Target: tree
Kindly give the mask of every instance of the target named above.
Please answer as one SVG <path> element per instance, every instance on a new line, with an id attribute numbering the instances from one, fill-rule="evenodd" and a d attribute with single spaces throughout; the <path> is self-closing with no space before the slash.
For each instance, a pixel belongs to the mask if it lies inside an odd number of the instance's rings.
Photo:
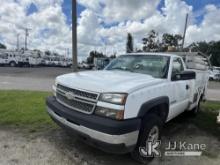
<path id="1" fill-rule="evenodd" d="M 192 44 L 188 46 L 188 50 L 192 50 L 190 51 L 195 52 L 199 51 L 205 54 L 210 55 L 211 55 L 210 61 L 213 66 L 220 66 L 220 41 L 214 42 L 216 41 L 212 41 L 208 43 L 204 41 L 201 42 L 193 43 Z"/>
<path id="2" fill-rule="evenodd" d="M 116 54 L 114 54 L 109 57 L 113 59 L 116 58 Z"/>
<path id="3" fill-rule="evenodd" d="M 151 51 L 152 49 L 156 49 L 157 47 L 156 41 L 155 41 L 157 36 L 156 32 L 153 30 L 151 30 L 147 37 L 146 37 L 142 39 L 143 45 L 143 51 L 147 52 L 145 51 Z"/>
<path id="4" fill-rule="evenodd" d="M 51 54 L 51 53 L 48 49 L 46 52 L 45 50 L 45 55 L 50 56 Z"/>
<path id="5" fill-rule="evenodd" d="M 133 38 L 131 34 L 132 33 L 128 33 L 127 38 L 126 48 L 126 52 L 129 53 L 133 52 Z"/>
<path id="6" fill-rule="evenodd" d="M 91 51 L 89 54 L 89 58 L 88 56 L 86 62 L 89 64 L 93 64 L 94 62 L 94 58 L 107 57 L 101 52 L 102 53 L 95 51 Z"/>
<path id="7" fill-rule="evenodd" d="M 182 39 L 184 38 L 180 35 L 179 34 L 175 34 L 174 37 L 174 45 L 175 47 L 179 47 L 180 45 L 180 41 L 184 40 Z"/>
<path id="8" fill-rule="evenodd" d="M 162 39 L 162 46 L 166 51 L 168 48 L 169 47 L 173 47 L 177 49 L 180 47 L 180 41 L 183 39 L 181 35 L 177 34 L 173 35 L 173 34 L 164 33 L 166 34 L 163 34 Z"/>
<path id="9" fill-rule="evenodd" d="M 7 48 L 4 44 L 0 43 L 0 49 L 7 49 Z"/>

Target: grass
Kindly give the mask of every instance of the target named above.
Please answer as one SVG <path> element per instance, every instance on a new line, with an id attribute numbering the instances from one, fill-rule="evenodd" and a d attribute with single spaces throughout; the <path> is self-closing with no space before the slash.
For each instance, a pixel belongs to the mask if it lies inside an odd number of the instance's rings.
<path id="1" fill-rule="evenodd" d="M 206 102 L 201 104 L 200 112 L 196 118 L 194 118 L 192 122 L 200 128 L 207 131 L 211 133 L 219 138 L 220 138 L 220 124 L 217 124 L 217 117 L 219 113 L 220 109 L 220 102 L 206 101 Z"/>
<path id="2" fill-rule="evenodd" d="M 14 127 L 19 128 L 26 129 L 29 131 L 34 132 L 40 129 L 46 129 L 57 128 L 56 124 L 51 120 L 46 111 L 45 98 L 52 94 L 48 92 L 25 91 L 7 90 L 0 90 L 0 126 Z M 210 132 L 220 138 L 220 125 L 216 123 L 216 118 L 220 109 L 220 102 L 212 102 L 208 101 L 201 104 L 201 111 L 197 117 L 189 120 L 200 128 L 209 132 Z M 187 122 L 185 118 L 182 122 Z"/>
<path id="3" fill-rule="evenodd" d="M 12 127 L 21 128 L 28 131 L 33 132 L 37 131 L 37 130 L 41 129 L 55 128 L 56 126 L 50 118 L 46 112 L 45 99 L 48 96 L 52 94 L 48 92 L 23 91 L 10 90 L 8 91 L 0 90 L 0 126 Z"/>

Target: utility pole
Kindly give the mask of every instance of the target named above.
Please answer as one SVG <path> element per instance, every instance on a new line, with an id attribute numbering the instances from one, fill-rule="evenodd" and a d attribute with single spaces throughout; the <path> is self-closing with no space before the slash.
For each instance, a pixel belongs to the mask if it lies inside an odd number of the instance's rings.
<path id="1" fill-rule="evenodd" d="M 72 59 L 73 71 L 76 72 L 77 72 L 77 64 L 78 66 L 77 57 L 77 4 L 76 0 L 72 0 Z"/>
<path id="2" fill-rule="evenodd" d="M 24 28 L 25 32 L 25 50 L 27 50 L 27 38 L 29 35 L 29 30 L 32 30 L 28 28 Z"/>
<path id="3" fill-rule="evenodd" d="M 19 50 L 19 38 L 20 34 L 17 34 L 17 50 Z"/>
<path id="4" fill-rule="evenodd" d="M 188 20 L 188 12 L 186 15 L 185 24 L 183 36 L 182 45 L 181 49 L 183 50 L 184 46 L 185 38 L 187 26 Z"/>

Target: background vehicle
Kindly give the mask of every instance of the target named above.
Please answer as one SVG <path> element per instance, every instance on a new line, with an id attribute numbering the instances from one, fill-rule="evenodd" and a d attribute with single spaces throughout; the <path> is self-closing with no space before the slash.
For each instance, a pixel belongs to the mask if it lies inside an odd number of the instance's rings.
<path id="1" fill-rule="evenodd" d="M 162 126 L 169 121 L 185 111 L 189 111 L 193 115 L 197 115 L 200 105 L 200 101 L 205 99 L 206 91 L 208 80 L 208 64 L 203 62 L 203 66 L 197 64 L 193 65 L 192 60 L 186 60 L 190 58 L 186 53 L 185 60 L 187 64 L 185 64 L 181 56 L 172 54 L 156 53 L 135 53 L 120 56 L 114 60 L 102 71 L 87 71 L 62 75 L 57 77 L 54 86 L 54 96 L 47 97 L 47 111 L 54 121 L 66 129 L 79 135 L 80 139 L 104 151 L 114 153 L 125 153 L 130 152 L 134 159 L 143 162 L 150 160 L 140 155 L 139 147 L 145 147 L 147 142 L 153 142 L 160 139 Z M 186 66 L 190 66 L 189 70 Z M 191 69 L 196 67 L 199 69 Z"/>
<path id="2" fill-rule="evenodd" d="M 209 71 L 209 80 L 219 81 L 220 79 L 220 69 L 217 67 L 212 67 Z"/>
<path id="3" fill-rule="evenodd" d="M 14 51 L 5 51 L 0 54 L 2 54 L 0 58 L 2 59 L 1 61 L 3 65 L 8 65 L 12 67 L 14 67 L 18 65 L 19 65 L 20 58 L 19 57 L 19 53 Z"/>
<path id="4" fill-rule="evenodd" d="M 0 65 L 4 65 L 8 64 L 8 55 L 5 53 L 0 53 Z"/>
<path id="5" fill-rule="evenodd" d="M 110 58 L 105 57 L 107 58 L 95 58 L 94 61 L 94 66 L 96 70 L 100 70 L 105 68 L 110 62 L 112 59 Z"/>

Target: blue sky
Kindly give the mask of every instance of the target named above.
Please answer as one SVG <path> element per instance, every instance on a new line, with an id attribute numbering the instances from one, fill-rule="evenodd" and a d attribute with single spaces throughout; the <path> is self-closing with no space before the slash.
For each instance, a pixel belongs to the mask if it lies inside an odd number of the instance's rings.
<path id="1" fill-rule="evenodd" d="M 220 6 L 220 0 L 182 0 L 185 1 L 189 6 L 190 4 L 193 8 L 193 12 L 195 12 L 203 10 L 206 5 L 209 4 L 213 4 L 217 6 Z M 64 12 L 68 18 L 69 22 L 71 22 L 71 19 L 69 15 L 68 15 L 71 11 L 71 0 L 64 0 L 63 7 Z M 79 18 L 81 12 L 87 8 L 78 3 L 77 8 L 78 11 L 77 12 Z M 157 7 L 159 11 L 160 10 L 164 7 L 164 0 L 161 0 Z M 203 12 L 201 15 L 197 17 L 197 22 L 201 22 L 203 17 L 203 13 L 204 14 Z"/>
<path id="2" fill-rule="evenodd" d="M 205 5 L 210 4 L 214 4 L 218 6 L 220 5 L 220 1 L 218 0 L 184 0 L 187 4 L 193 6 L 193 11 L 195 12 L 203 10 Z M 64 0 L 62 4 L 62 8 L 63 12 L 66 16 L 67 20 L 67 24 L 71 24 L 71 12 L 72 8 L 71 4 L 72 0 Z M 28 15 L 33 13 L 36 12 L 37 12 L 37 7 L 36 7 L 33 2 L 29 7 L 28 10 Z M 87 9 L 86 8 L 86 7 L 78 3 L 77 6 L 77 14 L 79 18 L 81 12 Z M 161 0 L 157 7 L 159 11 L 160 10 L 164 7 L 164 0 Z M 202 21 L 203 15 L 204 13 L 197 17 L 198 20 L 196 21 L 200 22 Z M 109 27 L 109 25 L 107 25 L 105 26 Z"/>
<path id="3" fill-rule="evenodd" d="M 204 41 L 220 40 L 220 0 L 77 0 L 78 32 L 78 50 L 80 58 L 85 58 L 91 50 L 101 51 L 109 55 L 116 51 L 119 54 L 124 52 L 127 33 L 131 33 L 134 38 L 134 47 L 139 49 L 142 48 L 142 38 L 145 36 L 153 29 L 159 34 L 158 39 L 161 39 L 162 33 L 182 34 L 183 30 L 186 13 L 189 13 L 189 21 L 186 36 L 186 46 L 193 42 Z M 24 31 L 21 27 L 31 27 L 29 38 L 29 48 L 32 49 L 50 50 L 65 54 L 67 49 L 71 49 L 71 0 L 2 0 L 0 8 L 0 40 L 10 48 L 14 49 L 16 46 L 16 37 L 19 33 L 22 46 L 24 43 Z"/>

